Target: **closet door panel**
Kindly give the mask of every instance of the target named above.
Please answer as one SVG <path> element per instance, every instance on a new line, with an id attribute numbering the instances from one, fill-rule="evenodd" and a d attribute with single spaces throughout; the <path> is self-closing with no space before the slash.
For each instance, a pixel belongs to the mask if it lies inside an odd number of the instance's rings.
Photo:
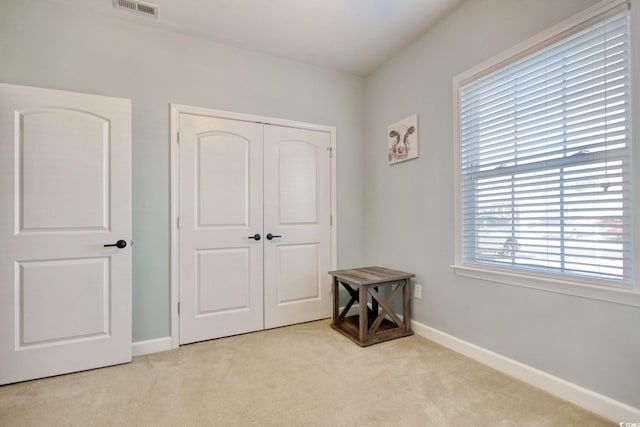
<path id="1" fill-rule="evenodd" d="M 180 291 L 180 343 L 184 344 L 263 329 L 263 240 L 249 238 L 262 233 L 262 125 L 258 124 L 182 113 L 179 120 L 180 145 L 179 221 Z"/>
<path id="2" fill-rule="evenodd" d="M 325 132 L 267 125 L 264 134 L 264 231 L 266 236 L 273 235 L 265 244 L 265 327 L 269 328 L 325 318 L 330 315 L 330 277 L 327 273 L 330 269 L 330 136 Z"/>

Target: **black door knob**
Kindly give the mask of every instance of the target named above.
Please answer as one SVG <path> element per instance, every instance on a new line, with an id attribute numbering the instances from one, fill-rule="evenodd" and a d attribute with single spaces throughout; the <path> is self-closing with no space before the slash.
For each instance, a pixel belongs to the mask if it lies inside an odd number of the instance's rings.
<path id="1" fill-rule="evenodd" d="M 270 233 L 268 233 L 266 237 L 267 237 L 268 240 L 272 240 L 274 238 L 280 238 L 283 236 L 279 235 L 274 235 Z"/>
<path id="2" fill-rule="evenodd" d="M 257 241 L 261 240 L 261 238 L 260 234 L 256 233 L 254 236 L 250 236 L 247 238 L 251 239 L 255 239 Z"/>
<path id="3" fill-rule="evenodd" d="M 106 247 L 116 247 L 120 249 L 124 248 L 127 246 L 127 242 L 124 240 L 119 240 L 114 244 L 107 244 L 103 246 Z"/>

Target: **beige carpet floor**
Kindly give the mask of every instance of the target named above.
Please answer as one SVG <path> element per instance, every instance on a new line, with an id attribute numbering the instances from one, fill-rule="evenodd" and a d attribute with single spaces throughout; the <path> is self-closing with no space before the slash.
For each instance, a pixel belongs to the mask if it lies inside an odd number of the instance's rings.
<path id="1" fill-rule="evenodd" d="M 0 387 L 0 425 L 5 426 L 403 426 L 609 426 L 613 423 L 502 374 L 416 335 L 362 348 L 330 328 L 328 320 L 188 345 L 175 350 L 137 357 L 129 364 Z"/>

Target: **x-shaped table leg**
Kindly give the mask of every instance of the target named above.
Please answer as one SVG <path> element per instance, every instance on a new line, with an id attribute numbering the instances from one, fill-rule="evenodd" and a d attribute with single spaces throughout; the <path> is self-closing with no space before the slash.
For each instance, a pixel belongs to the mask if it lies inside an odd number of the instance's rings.
<path id="1" fill-rule="evenodd" d="M 398 327 L 403 327 L 403 321 L 392 311 L 391 305 L 397 296 L 403 288 L 400 283 L 398 283 L 390 296 L 388 300 L 386 300 L 373 288 L 367 289 L 377 303 L 378 302 L 382 309 L 369 329 L 368 334 L 372 334 L 376 332 L 387 314 L 391 317 Z"/>
<path id="2" fill-rule="evenodd" d="M 349 292 L 351 299 L 340 314 L 339 317 L 339 321 L 343 320 L 347 313 L 353 305 L 353 304 L 359 300 L 359 295 L 357 291 L 347 284 L 342 282 L 338 283 L 342 284 L 345 289 Z"/>

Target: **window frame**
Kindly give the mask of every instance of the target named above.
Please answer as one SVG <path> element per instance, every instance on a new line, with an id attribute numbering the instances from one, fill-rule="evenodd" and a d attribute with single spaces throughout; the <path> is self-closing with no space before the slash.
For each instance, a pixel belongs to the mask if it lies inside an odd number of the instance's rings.
<path id="1" fill-rule="evenodd" d="M 463 262 L 462 254 L 462 232 L 461 187 L 462 179 L 461 172 L 460 91 L 462 87 L 493 72 L 513 63 L 613 15 L 630 6 L 631 32 L 630 36 L 632 47 L 630 54 L 631 66 L 631 100 L 640 99 L 640 48 L 640 31 L 633 31 L 640 23 L 640 0 L 604 0 L 537 35 L 458 75 L 453 78 L 454 170 L 454 189 L 455 259 L 452 267 L 457 275 L 477 279 L 611 302 L 640 307 L 640 286 L 637 281 L 640 276 L 640 185 L 634 184 L 640 180 L 640 147 L 633 148 L 640 132 L 639 105 L 631 104 L 631 144 L 632 168 L 631 173 L 634 215 L 632 229 L 633 274 L 631 288 L 628 284 L 619 286 L 604 280 L 577 277 L 566 275 L 522 270 L 514 268 Z"/>

